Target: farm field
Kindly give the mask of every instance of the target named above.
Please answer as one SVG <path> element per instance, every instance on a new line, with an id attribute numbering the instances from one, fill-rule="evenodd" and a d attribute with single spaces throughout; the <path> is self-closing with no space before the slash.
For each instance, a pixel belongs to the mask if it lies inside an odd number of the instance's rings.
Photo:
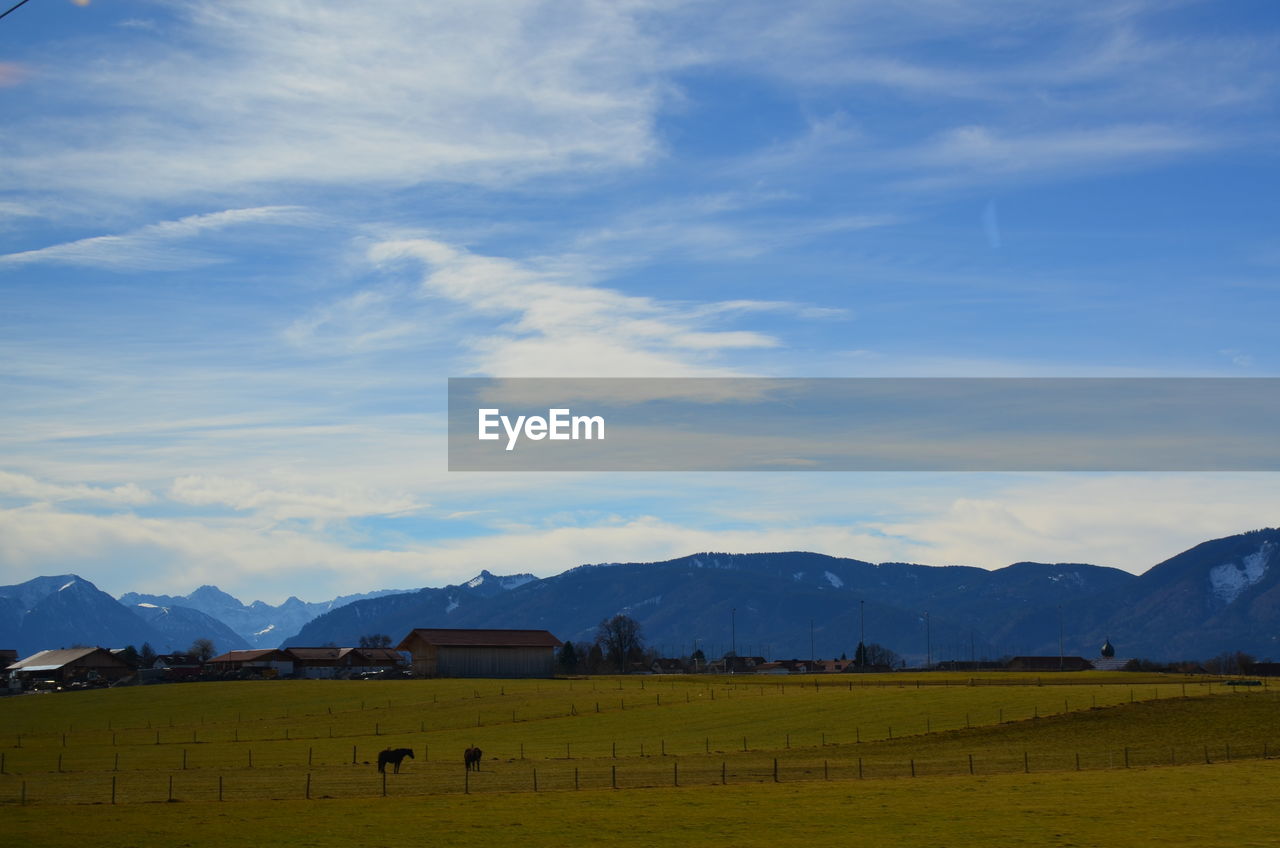
<path id="1" fill-rule="evenodd" d="M 1280 778 L 1280 699 L 1271 687 L 1228 686 L 1225 681 L 1158 675 L 1088 673 L 1053 675 L 884 675 L 853 678 L 633 677 L 530 681 L 276 681 L 185 684 L 14 697 L 0 702 L 0 828 L 41 846 L 84 842 L 91 826 L 133 833 L 131 845 L 206 844 L 194 835 L 202 822 L 223 834 L 207 844 L 231 844 L 226 825 L 271 831 L 275 844 L 351 844 L 359 827 L 380 839 L 454 822 L 449 844 L 492 844 L 498 822 L 520 830 L 522 844 L 560 844 L 592 826 L 618 844 L 652 844 L 656 835 L 734 832 L 744 821 L 758 821 L 731 844 L 790 844 L 779 825 L 805 809 L 794 831 L 827 841 L 873 826 L 843 807 L 875 805 L 886 834 L 914 815 L 913 832 L 938 835 L 969 821 L 976 839 L 1010 814 L 1043 804 L 1040 825 L 1023 824 L 1028 844 L 1056 844 L 1043 825 L 1058 821 L 1064 844 L 1099 844 L 1107 825 L 1143 809 L 1145 794 L 1162 786 L 1172 815 L 1193 805 L 1241 810 L 1245 794 L 1272 797 Z M 1068 828 L 1059 815 L 1073 792 L 1110 794 L 1087 801 L 1094 837 L 1074 815 Z M 380 775 L 372 764 L 384 747 L 412 749 L 401 774 Z M 485 750 L 480 773 L 463 771 L 461 751 L 474 743 Z M 296 823 L 297 843 L 273 837 L 287 822 Z M 1249 844 L 1251 830 L 1232 830 L 1232 844 Z M 655 803 L 673 815 L 652 816 Z"/>

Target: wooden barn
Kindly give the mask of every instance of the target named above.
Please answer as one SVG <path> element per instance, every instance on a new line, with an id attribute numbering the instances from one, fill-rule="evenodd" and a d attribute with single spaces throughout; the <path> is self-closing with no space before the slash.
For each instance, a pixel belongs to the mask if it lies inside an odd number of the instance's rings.
<path id="1" fill-rule="evenodd" d="M 509 678 L 549 677 L 554 675 L 556 650 L 562 646 L 562 642 L 545 630 L 486 630 L 417 628 L 405 637 L 395 649 L 411 653 L 414 675 L 426 677 L 464 677 Z"/>
<path id="2" fill-rule="evenodd" d="M 7 667 L 9 673 L 25 679 L 51 679 L 63 682 L 85 679 L 113 681 L 132 674 L 134 670 L 130 665 L 106 649 L 98 647 L 83 647 L 68 649 L 45 650 Z"/>

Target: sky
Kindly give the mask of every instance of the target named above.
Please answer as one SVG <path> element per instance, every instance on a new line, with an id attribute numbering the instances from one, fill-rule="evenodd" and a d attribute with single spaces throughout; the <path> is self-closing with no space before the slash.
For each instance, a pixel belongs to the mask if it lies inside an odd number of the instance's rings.
<path id="1" fill-rule="evenodd" d="M 330 2 L 326 0 L 33 0 L 0 21 L 0 584 L 75 572 L 109 592 L 185 593 L 210 582 L 244 599 L 321 601 L 342 593 L 460 583 L 482 570 L 548 576 L 583 563 L 658 560 L 703 551 L 809 550 L 867 560 L 1000 567 L 1019 560 L 1086 562 L 1140 572 L 1200 541 L 1280 523 L 1280 481 L 1274 473 L 449 473 L 445 438 L 448 377 L 1280 376 L 1279 6 L 1260 2 L 934 0 L 857 2 Z"/>

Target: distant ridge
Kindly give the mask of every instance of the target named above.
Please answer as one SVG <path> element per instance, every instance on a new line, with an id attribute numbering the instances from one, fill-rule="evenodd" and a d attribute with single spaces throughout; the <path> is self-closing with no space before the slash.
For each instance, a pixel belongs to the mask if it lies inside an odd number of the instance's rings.
<path id="1" fill-rule="evenodd" d="M 182 649 L 187 630 L 161 634 L 156 607 L 167 608 L 166 624 L 186 619 L 207 631 L 220 623 L 251 646 L 357 644 L 361 636 L 382 633 L 397 639 L 416 627 L 543 628 L 566 640 L 590 641 L 600 620 L 622 612 L 639 620 L 648 643 L 666 654 L 688 654 L 696 645 L 711 657 L 736 647 L 738 653 L 800 658 L 851 655 L 861 633 L 912 661 L 1057 654 L 1060 646 L 1067 654 L 1094 658 L 1108 637 L 1120 656 L 1165 660 L 1202 659 L 1241 649 L 1261 659 L 1280 658 L 1280 530 L 1269 528 L 1204 542 L 1139 575 L 1090 564 L 1022 562 L 991 571 L 972 567 L 870 562 L 805 552 L 695 554 L 661 562 L 581 565 L 547 579 L 520 572 L 502 576 L 486 569 L 461 585 L 345 596 L 326 603 L 305 603 L 294 597 L 275 607 L 259 601 L 246 605 L 214 586 L 203 586 L 184 597 L 125 594 L 127 605 L 154 604 L 132 611 L 75 574 L 44 577 L 0 589 L 0 645 L 27 651 L 85 643 L 114 647 L 146 641 Z"/>

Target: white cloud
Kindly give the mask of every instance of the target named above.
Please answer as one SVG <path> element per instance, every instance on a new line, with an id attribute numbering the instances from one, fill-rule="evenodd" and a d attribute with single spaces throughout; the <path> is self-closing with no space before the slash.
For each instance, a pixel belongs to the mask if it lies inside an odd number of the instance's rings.
<path id="1" fill-rule="evenodd" d="M 107 488 L 79 483 L 69 485 L 46 482 L 27 475 L 0 470 L 0 497 L 45 503 L 76 501 L 92 502 L 125 506 L 146 504 L 155 500 L 153 494 L 131 482 Z"/>
<path id="2" fill-rule="evenodd" d="M 416 512 L 425 507 L 410 496 L 390 497 L 371 491 L 365 487 L 349 485 L 338 490 L 318 491 L 314 485 L 304 489 L 285 489 L 267 488 L 249 479 L 199 475 L 186 475 L 175 480 L 168 495 L 175 501 L 195 506 L 225 505 L 237 510 L 252 512 L 278 522 L 293 519 L 304 519 L 319 522 L 365 516 L 402 516 Z"/>
<path id="3" fill-rule="evenodd" d="M 196 267 L 218 261 L 217 257 L 182 247 L 182 243 L 207 233 L 243 226 L 270 224 L 300 224 L 314 217 L 295 206 L 267 206 L 223 211 L 189 216 L 176 220 L 156 223 L 119 235 L 98 236 L 22 252 L 0 255 L 0 267 L 44 263 L 103 268 L 114 271 L 171 270 Z"/>
<path id="4" fill-rule="evenodd" d="M 959 496 L 932 502 L 911 519 L 876 522 L 877 529 L 903 541 L 917 561 L 933 564 L 964 564 L 992 568 L 1022 560 L 1078 562 L 1115 566 L 1138 573 L 1202 541 L 1275 524 L 1280 510 L 1280 489 L 1272 475 L 1226 474 L 1062 475 L 1014 476 L 1011 484 L 975 497 Z"/>
<path id="5" fill-rule="evenodd" d="M 708 329 L 708 322 L 720 315 L 768 309 L 801 310 L 793 304 L 733 301 L 722 304 L 690 304 L 632 295 L 594 284 L 599 272 L 591 263 L 572 256 L 525 262 L 477 254 L 431 239 L 413 239 L 378 243 L 369 253 L 373 262 L 386 267 L 408 260 L 425 265 L 417 297 L 447 302 L 488 322 L 489 334 L 472 337 L 465 343 L 473 358 L 466 371 L 510 377 L 529 376 L 727 376 L 733 372 L 718 365 L 713 357 L 725 351 L 776 347 L 776 337 L 755 331 Z M 406 320 L 416 310 L 411 297 L 391 304 L 387 291 L 365 291 L 315 310 L 289 327 L 285 337 L 300 345 L 345 338 L 347 347 L 358 348 L 375 341 L 388 342 L 415 334 Z M 419 318 L 418 334 L 430 333 L 425 316 Z"/>
<path id="6" fill-rule="evenodd" d="M 206 0 L 168 7 L 171 21 L 164 38 L 142 37 L 131 55 L 87 56 L 44 67 L 42 76 L 59 87 L 59 100 L 79 97 L 78 107 L 63 120 L 47 120 L 36 144 L 16 134 L 6 150 L 13 182 L 30 189 L 76 190 L 134 198 L 220 194 L 266 183 L 410 185 L 430 180 L 501 184 L 567 168 L 628 167 L 644 161 L 654 149 L 650 122 L 661 93 L 652 76 L 652 47 L 625 5 L 585 2 L 427 4 L 311 2 L 302 5 L 286 0 Z M 82 138 L 91 114 L 92 145 Z"/>
<path id="7" fill-rule="evenodd" d="M 1221 145 L 1222 141 L 1202 133 L 1168 125 L 1137 125 L 1124 124 L 1078 130 L 1056 130 L 1013 135 L 979 125 L 952 128 L 922 145 L 888 157 L 891 162 L 896 158 L 905 169 L 917 168 L 967 172 L 988 176 L 1025 176 L 1047 171 L 1062 173 L 1081 168 L 1137 159 L 1147 160 L 1166 154 L 1206 150 Z"/>

